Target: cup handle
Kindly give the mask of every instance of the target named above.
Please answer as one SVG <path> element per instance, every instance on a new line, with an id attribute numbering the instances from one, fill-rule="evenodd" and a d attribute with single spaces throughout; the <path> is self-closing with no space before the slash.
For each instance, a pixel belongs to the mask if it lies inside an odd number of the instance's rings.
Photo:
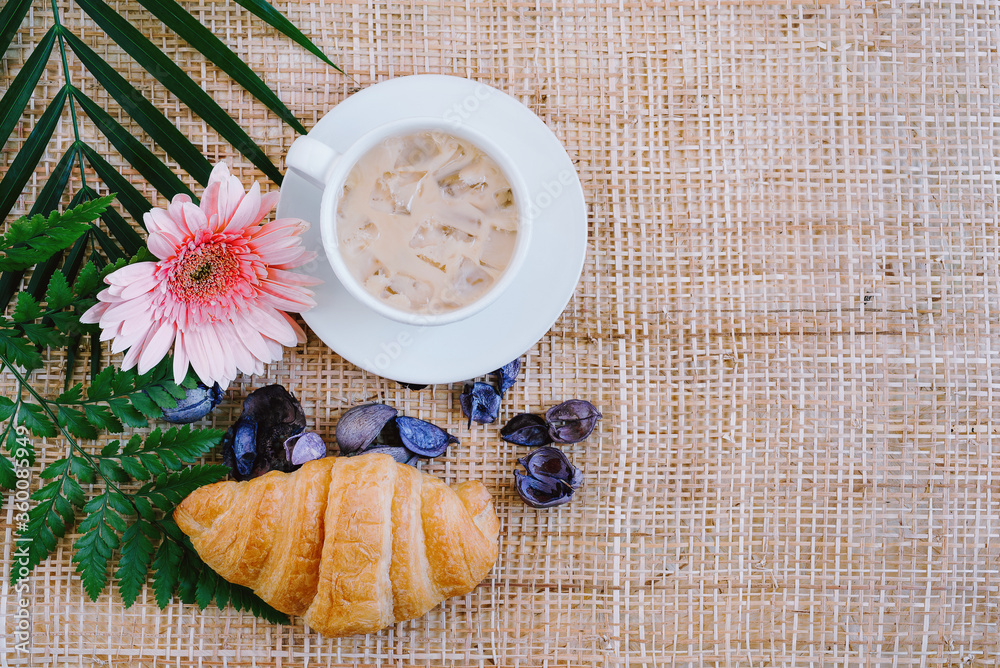
<path id="1" fill-rule="evenodd" d="M 304 135 L 297 138 L 293 143 L 286 156 L 286 166 L 322 189 L 326 187 L 329 174 L 338 161 L 342 154 L 319 140 Z"/>

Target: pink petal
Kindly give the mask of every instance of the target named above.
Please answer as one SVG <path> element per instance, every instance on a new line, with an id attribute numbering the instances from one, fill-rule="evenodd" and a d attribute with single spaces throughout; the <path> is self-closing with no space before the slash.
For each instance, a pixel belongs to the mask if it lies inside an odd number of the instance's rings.
<path id="1" fill-rule="evenodd" d="M 220 327 L 221 321 L 213 328 L 212 333 L 223 351 L 220 358 L 223 365 L 222 378 L 229 379 L 233 379 L 238 373 L 238 369 L 235 361 L 235 357 L 229 336 L 227 331 Z"/>
<path id="2" fill-rule="evenodd" d="M 252 327 L 246 318 L 242 317 L 243 314 L 238 314 L 232 323 L 240 340 L 252 356 L 259 360 L 269 360 L 267 347 L 259 331 Z"/>
<path id="3" fill-rule="evenodd" d="M 138 360 L 138 371 L 141 375 L 147 372 L 163 359 L 169 350 L 174 340 L 176 330 L 172 322 L 155 328 L 153 334 L 145 344 Z"/>
<path id="4" fill-rule="evenodd" d="M 210 362 L 210 357 L 204 349 L 202 342 L 197 329 L 189 329 L 185 334 L 185 341 L 190 362 L 200 380 L 207 385 L 211 386 L 214 381 L 211 373 Z"/>
<path id="5" fill-rule="evenodd" d="M 122 361 L 122 369 L 127 370 L 135 366 L 144 348 L 155 332 L 151 326 L 149 330 L 140 342 L 131 346 Z"/>
<path id="6" fill-rule="evenodd" d="M 278 361 L 282 359 L 283 355 L 283 349 L 280 343 L 269 338 L 265 338 L 264 340 L 269 349 L 272 361 Z"/>
<path id="7" fill-rule="evenodd" d="M 317 253 L 313 251 L 307 251 L 299 258 L 291 262 L 269 265 L 273 269 L 289 270 L 304 267 L 315 260 L 317 256 Z"/>
<path id="8" fill-rule="evenodd" d="M 280 198 L 280 191 L 272 191 L 261 196 L 261 200 L 258 212 L 253 224 L 258 224 L 274 209 Z"/>
<path id="9" fill-rule="evenodd" d="M 185 233 L 174 219 L 170 216 L 166 210 L 159 208 L 154 208 L 144 214 L 143 218 L 146 225 L 147 233 L 152 234 L 157 233 L 165 235 L 175 246 L 185 237 Z"/>
<path id="10" fill-rule="evenodd" d="M 218 195 L 220 187 L 220 182 L 212 182 L 211 178 L 209 183 L 202 195 L 200 202 L 200 207 L 202 211 L 208 218 L 211 221 L 218 211 Z M 215 229 L 214 224 L 212 229 Z"/>
<path id="11" fill-rule="evenodd" d="M 187 353 L 184 341 L 184 335 L 182 330 L 178 329 L 175 340 L 173 364 L 174 380 L 175 384 L 180 384 L 186 376 L 189 365 Z"/>
<path id="12" fill-rule="evenodd" d="M 141 297 L 139 298 L 118 302 L 110 306 L 105 312 L 101 320 L 102 327 L 108 326 L 112 324 L 134 319 L 144 315 L 151 310 L 152 304 L 148 298 Z"/>
<path id="13" fill-rule="evenodd" d="M 225 232 L 234 233 L 239 231 L 252 224 L 259 211 L 261 198 L 260 195 L 260 187 L 258 182 L 254 182 L 250 190 L 242 199 L 232 217 L 224 229 Z"/>
<path id="14" fill-rule="evenodd" d="M 159 282 L 154 274 L 150 274 L 149 276 L 138 279 L 124 287 L 120 295 L 121 300 L 130 300 L 149 292 L 158 286 Z"/>
<path id="15" fill-rule="evenodd" d="M 230 176 L 230 172 L 227 164 L 225 161 L 217 163 L 210 174 L 208 185 L 210 187 L 216 183 L 226 182 Z"/>
<path id="16" fill-rule="evenodd" d="M 307 337 L 304 331 L 292 317 L 286 313 L 282 312 L 281 314 L 292 328 L 297 337 L 297 343 L 300 345 L 306 343 Z"/>
<path id="17" fill-rule="evenodd" d="M 149 335 L 149 331 L 153 329 L 153 322 L 146 321 L 130 331 L 126 331 L 126 326 L 123 324 L 121 333 L 113 340 L 111 350 L 112 354 L 117 354 L 127 349 L 134 348 Z"/>
<path id="18" fill-rule="evenodd" d="M 141 316 L 139 317 L 131 317 L 121 321 L 121 336 L 130 337 L 135 337 L 136 335 L 145 333 L 147 329 L 153 326 L 156 321 L 151 312 L 148 317 Z"/>
<path id="19" fill-rule="evenodd" d="M 188 236 L 195 235 L 199 232 L 209 230 L 209 220 L 204 211 L 199 207 L 189 202 L 182 205 L 182 212 L 185 225 L 191 231 Z"/>
<path id="20" fill-rule="evenodd" d="M 232 176 L 220 183 L 218 209 L 219 219 L 220 225 L 227 225 L 241 202 L 246 193 L 238 178 Z"/>
<path id="21" fill-rule="evenodd" d="M 235 378 L 237 370 L 227 338 L 227 331 L 225 327 L 225 321 L 220 321 L 198 329 L 202 344 L 211 357 L 209 366 L 213 381 L 220 381 L 227 378 Z"/>
<path id="22" fill-rule="evenodd" d="M 287 285 L 310 286 L 318 285 L 323 283 L 322 279 L 308 275 L 270 267 L 268 271 L 268 278 L 273 281 Z"/>
<path id="23" fill-rule="evenodd" d="M 262 225 L 252 236 L 252 242 L 255 247 L 272 243 L 275 239 L 287 237 L 299 237 L 303 232 L 309 228 L 309 224 L 299 219 L 289 218 L 283 218 L 268 222 Z"/>
<path id="24" fill-rule="evenodd" d="M 263 262 L 268 265 L 282 265 L 295 263 L 295 267 L 302 263 L 301 257 L 308 251 L 299 245 L 288 248 L 267 248 L 257 249 L 257 253 L 260 255 Z"/>
<path id="25" fill-rule="evenodd" d="M 253 365 L 253 358 L 239 339 L 232 321 L 220 321 L 215 324 L 219 339 L 225 346 L 228 360 L 232 362 L 232 366 L 230 375 L 234 377 L 238 371 L 244 371 L 249 372 Z"/>
<path id="26" fill-rule="evenodd" d="M 254 305 L 249 310 L 247 314 L 249 323 L 255 327 L 263 337 L 272 339 L 286 346 L 293 346 L 297 344 L 297 337 L 282 317 L 279 316 L 277 311 L 269 308 L 264 308 Z"/>
<path id="27" fill-rule="evenodd" d="M 211 382 L 205 382 L 209 385 L 224 377 L 224 370 L 225 366 L 223 361 L 224 353 L 213 325 L 199 327 L 194 332 L 198 346 L 199 354 L 205 354 L 205 360 Z"/>
<path id="28" fill-rule="evenodd" d="M 98 303 L 93 306 L 80 316 L 80 322 L 84 324 L 96 324 L 100 322 L 102 316 L 109 307 L 109 304 L 100 300 Z"/>
<path id="29" fill-rule="evenodd" d="M 167 260 L 176 256 L 177 249 L 179 244 L 174 242 L 168 237 L 160 233 L 151 233 L 147 239 L 147 247 L 151 253 L 161 260 Z"/>
<path id="30" fill-rule="evenodd" d="M 272 297 L 268 301 L 277 308 L 294 312 L 300 312 L 314 307 L 316 303 L 312 296 L 312 292 L 304 288 L 289 286 L 269 280 L 263 280 L 260 285 L 260 290 Z"/>
<path id="31" fill-rule="evenodd" d="M 119 285 L 126 286 L 134 281 L 145 277 L 156 271 L 157 264 L 153 262 L 139 262 L 122 267 L 106 277 L 106 281 L 112 285 Z"/>
<path id="32" fill-rule="evenodd" d="M 114 339 L 120 335 L 122 330 L 122 322 L 116 325 L 101 329 L 100 340 L 102 342 Z"/>
<path id="33" fill-rule="evenodd" d="M 191 232 L 184 221 L 183 216 L 183 206 L 192 202 L 191 198 L 187 195 L 183 194 L 176 194 L 173 198 L 167 208 L 167 213 L 170 217 L 177 225 L 183 236 L 189 236 Z"/>

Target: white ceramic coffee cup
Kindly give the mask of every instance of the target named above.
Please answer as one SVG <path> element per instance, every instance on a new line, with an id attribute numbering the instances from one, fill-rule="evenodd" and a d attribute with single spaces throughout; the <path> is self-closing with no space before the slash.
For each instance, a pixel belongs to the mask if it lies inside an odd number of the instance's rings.
<path id="1" fill-rule="evenodd" d="M 344 152 L 340 153 L 325 143 L 306 135 L 300 137 L 292 144 L 286 157 L 286 166 L 323 189 L 319 222 L 325 253 L 338 279 L 355 299 L 370 309 L 398 322 L 421 326 L 438 326 L 465 319 L 482 310 L 499 297 L 512 282 L 524 262 L 530 240 L 532 223 L 529 213 L 527 188 L 519 169 L 497 143 L 482 133 L 440 118 L 428 117 L 407 119 L 385 124 L 361 136 Z M 518 233 L 514 251 L 507 267 L 490 289 L 473 302 L 458 309 L 436 314 L 417 313 L 396 308 L 373 295 L 353 276 L 340 253 L 336 213 L 346 178 L 358 160 L 387 138 L 415 133 L 423 131 L 440 132 L 471 142 L 496 162 L 509 182 L 518 214 Z"/>

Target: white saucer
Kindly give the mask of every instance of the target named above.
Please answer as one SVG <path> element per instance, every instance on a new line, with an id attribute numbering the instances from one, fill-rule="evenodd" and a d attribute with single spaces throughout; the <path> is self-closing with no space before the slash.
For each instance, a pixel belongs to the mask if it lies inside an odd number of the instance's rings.
<path id="1" fill-rule="evenodd" d="M 550 329 L 572 296 L 580 276 L 586 250 L 587 225 L 585 200 L 574 166 L 556 137 L 535 114 L 511 97 L 491 87 L 462 78 L 437 75 L 420 75 L 393 79 L 364 89 L 333 108 L 316 125 L 309 135 L 342 152 L 358 137 L 382 124 L 412 116 L 441 116 L 449 121 L 475 128 L 506 148 L 511 159 L 521 167 L 537 212 L 527 258 L 515 281 L 491 306 L 467 319 L 438 327 L 414 327 L 390 320 L 361 305 L 341 286 L 325 257 L 318 223 L 322 191 L 290 170 L 285 173 L 277 217 L 296 217 L 313 223 L 304 236 L 305 246 L 319 252 L 317 261 L 297 270 L 325 281 L 314 289 L 318 305 L 301 316 L 323 342 L 351 363 L 376 374 L 406 383 L 433 384 L 461 381 L 486 374 L 522 355 Z"/>

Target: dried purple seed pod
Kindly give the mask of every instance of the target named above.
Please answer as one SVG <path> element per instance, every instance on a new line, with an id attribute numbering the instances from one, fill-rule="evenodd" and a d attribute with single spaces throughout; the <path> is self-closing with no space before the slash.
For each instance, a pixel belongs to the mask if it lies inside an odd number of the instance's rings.
<path id="1" fill-rule="evenodd" d="M 473 420 L 479 423 L 492 423 L 498 418 L 501 398 L 499 393 L 490 384 L 479 382 L 475 383 L 466 383 L 459 398 L 461 407 L 464 415 L 469 418 L 468 424 L 470 428 Z"/>
<path id="2" fill-rule="evenodd" d="M 377 403 L 361 404 L 350 409 L 343 414 L 337 424 L 336 431 L 336 438 L 341 454 L 350 456 L 362 452 L 376 441 L 383 429 L 397 414 L 397 410 L 385 404 Z"/>
<path id="3" fill-rule="evenodd" d="M 426 458 L 431 458 L 443 455 L 450 443 L 459 443 L 458 439 L 439 427 L 426 421 L 415 418 L 403 416 L 396 416 L 396 424 L 400 441 L 412 454 Z"/>
<path id="4" fill-rule="evenodd" d="M 414 455 L 403 446 L 379 445 L 366 449 L 365 454 L 376 453 L 389 454 L 397 463 L 404 464 L 409 464 Z"/>
<path id="5" fill-rule="evenodd" d="M 574 399 L 562 403 L 549 409 L 546 413 L 545 418 L 549 428 L 549 433 L 553 441 L 560 443 L 575 443 L 581 441 L 589 436 L 596 426 L 598 421 L 603 417 L 593 404 L 584 400 Z"/>
<path id="6" fill-rule="evenodd" d="M 502 396 L 515 384 L 521 368 L 521 360 L 518 358 L 491 373 L 496 379 L 498 393 Z"/>
<path id="7" fill-rule="evenodd" d="M 526 503 L 536 508 L 547 508 L 568 503 L 577 489 L 582 485 L 582 473 L 574 467 L 560 450 L 552 447 L 542 447 L 530 453 L 525 457 L 518 459 L 518 463 L 525 467 L 526 473 L 514 470 L 515 486 L 518 493 Z"/>
<path id="8" fill-rule="evenodd" d="M 252 473 L 254 462 L 257 457 L 257 423 L 251 415 L 242 415 L 234 425 L 233 452 L 235 459 L 235 465 L 237 476 L 249 477 Z"/>
<path id="9" fill-rule="evenodd" d="M 257 389 L 250 393 L 243 402 L 243 411 L 240 417 L 230 428 L 222 439 L 223 463 L 230 467 L 236 480 L 243 480 L 256 477 L 272 470 L 291 471 L 297 468 L 286 456 L 284 442 L 290 437 L 303 431 L 305 427 L 305 417 L 301 406 L 294 396 L 278 383 Z"/>
<path id="10" fill-rule="evenodd" d="M 302 432 L 285 440 L 284 445 L 287 459 L 294 465 L 299 466 L 309 461 L 322 458 L 327 455 L 327 448 L 325 443 L 319 435 L 313 432 Z"/>
<path id="11" fill-rule="evenodd" d="M 543 417 L 535 414 L 523 413 L 512 418 L 500 431 L 500 435 L 503 440 L 518 445 L 537 447 L 546 445 L 552 442 L 547 423 Z"/>
<path id="12" fill-rule="evenodd" d="M 223 390 L 217 382 L 210 388 L 199 381 L 194 388 L 187 389 L 185 397 L 179 400 L 174 408 L 162 408 L 162 419 L 173 424 L 185 424 L 193 422 L 205 416 L 214 410 L 223 399 Z"/>

